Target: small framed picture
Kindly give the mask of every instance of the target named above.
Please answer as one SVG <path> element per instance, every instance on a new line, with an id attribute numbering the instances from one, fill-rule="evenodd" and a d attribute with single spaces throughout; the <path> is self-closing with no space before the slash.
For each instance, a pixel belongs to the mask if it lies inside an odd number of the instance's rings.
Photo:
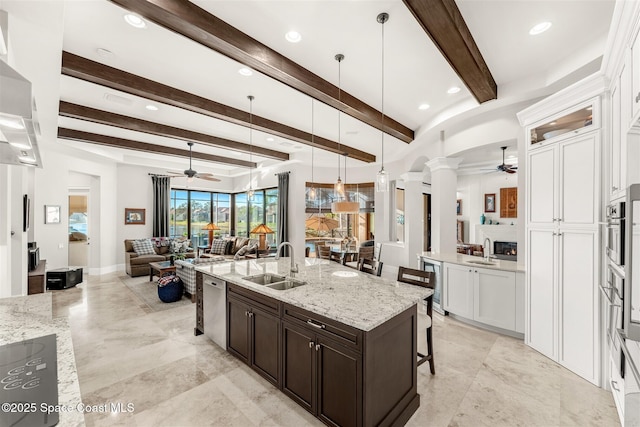
<path id="1" fill-rule="evenodd" d="M 125 225 L 145 225 L 145 209 L 131 208 L 125 208 Z"/>
<path id="2" fill-rule="evenodd" d="M 487 212 L 495 212 L 495 202 L 496 196 L 495 192 L 490 194 L 485 194 L 484 197 L 484 211 Z"/>
<path id="3" fill-rule="evenodd" d="M 456 211 L 457 215 L 462 215 L 461 207 L 462 203 L 462 201 L 461 199 L 457 199 L 456 207 Z"/>
<path id="4" fill-rule="evenodd" d="M 60 213 L 61 215 L 61 209 L 60 205 L 45 205 L 45 224 L 55 224 L 61 222 Z"/>

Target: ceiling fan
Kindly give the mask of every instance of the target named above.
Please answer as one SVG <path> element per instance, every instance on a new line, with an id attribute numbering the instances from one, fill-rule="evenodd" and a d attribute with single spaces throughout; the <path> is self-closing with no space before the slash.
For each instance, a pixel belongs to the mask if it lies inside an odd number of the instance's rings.
<path id="1" fill-rule="evenodd" d="M 171 171 L 167 171 L 171 174 L 170 177 L 177 177 L 186 176 L 188 180 L 192 180 L 193 178 L 197 178 L 201 179 L 215 182 L 219 182 L 221 180 L 213 176 L 214 175 L 210 173 L 199 173 L 192 169 L 192 147 L 194 143 L 188 141 L 189 149 L 189 169 L 184 170 L 183 174 L 179 174 L 179 172 Z"/>
<path id="2" fill-rule="evenodd" d="M 498 165 L 493 171 L 505 172 L 511 174 L 516 173 L 519 166 L 515 165 L 510 165 L 505 163 L 505 152 L 507 148 L 508 147 L 504 146 L 502 148 L 501 146 L 502 152 L 502 164 Z"/>

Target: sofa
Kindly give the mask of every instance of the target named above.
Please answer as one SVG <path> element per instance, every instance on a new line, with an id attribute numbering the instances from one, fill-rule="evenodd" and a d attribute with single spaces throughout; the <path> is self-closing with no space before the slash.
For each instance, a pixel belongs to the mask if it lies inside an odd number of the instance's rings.
<path id="1" fill-rule="evenodd" d="M 209 247 L 201 257 L 205 258 L 210 257 L 216 257 L 223 256 L 225 259 L 234 260 L 244 259 L 248 255 L 256 255 L 259 242 L 258 239 L 251 239 L 244 237 L 239 237 L 238 236 L 220 239 L 214 239 L 211 246 Z"/>
<path id="2" fill-rule="evenodd" d="M 125 255 L 125 269 L 127 274 L 132 277 L 136 277 L 145 275 L 149 275 L 149 264 L 153 262 L 161 262 L 170 260 L 172 255 L 177 251 L 172 252 L 172 244 L 174 249 L 178 243 L 182 252 L 186 258 L 195 258 L 195 253 L 190 246 L 190 241 L 182 239 L 154 238 L 147 239 L 124 239 Z M 144 250 L 135 251 L 134 244 L 137 246 L 143 246 Z M 149 243 L 152 247 L 149 251 Z"/>

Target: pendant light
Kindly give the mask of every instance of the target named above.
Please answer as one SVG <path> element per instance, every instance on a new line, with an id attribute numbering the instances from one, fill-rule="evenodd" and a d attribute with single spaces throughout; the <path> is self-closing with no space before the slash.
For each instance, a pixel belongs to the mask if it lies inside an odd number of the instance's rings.
<path id="1" fill-rule="evenodd" d="M 250 102 L 250 128 L 249 126 L 250 132 L 250 163 L 252 163 L 252 147 L 253 149 L 252 140 L 252 104 L 255 96 L 250 95 L 246 98 L 248 98 Z M 247 195 L 249 201 L 253 201 L 254 197 L 254 191 L 252 187 L 252 173 L 253 165 L 250 165 L 249 182 L 249 189 Z"/>
<path id="2" fill-rule="evenodd" d="M 344 186 L 340 176 L 340 154 L 338 154 L 338 178 L 334 186 L 334 196 L 338 199 L 344 196 Z M 339 95 L 338 97 L 338 101 L 341 102 L 341 61 L 345 59 L 343 54 L 336 54 L 334 58 L 338 63 L 338 91 Z M 342 112 L 338 111 L 338 148 L 340 151 L 341 145 L 341 113 Z"/>
<path id="3" fill-rule="evenodd" d="M 347 168 L 346 164 L 348 153 L 346 152 L 343 154 L 345 158 L 344 163 L 345 170 L 344 173 L 345 178 L 344 183 L 344 200 L 339 200 L 332 203 L 332 213 L 359 213 L 359 204 L 356 200 L 355 202 L 349 201 L 348 193 L 346 189 L 347 179 Z"/>
<path id="4" fill-rule="evenodd" d="M 388 174 L 384 169 L 384 96 L 384 25 L 388 20 L 390 16 L 386 13 L 380 13 L 377 17 L 377 22 L 381 24 L 382 32 L 382 74 L 382 78 L 381 91 L 382 95 L 381 100 L 381 115 L 382 119 L 381 142 L 381 167 L 376 176 L 376 192 L 385 192 L 389 191 L 389 178 Z"/>
<path id="5" fill-rule="evenodd" d="M 315 185 L 314 176 L 314 101 L 312 97 L 311 102 L 312 102 L 311 107 L 311 187 L 308 193 L 308 200 L 315 201 L 317 196 Z"/>

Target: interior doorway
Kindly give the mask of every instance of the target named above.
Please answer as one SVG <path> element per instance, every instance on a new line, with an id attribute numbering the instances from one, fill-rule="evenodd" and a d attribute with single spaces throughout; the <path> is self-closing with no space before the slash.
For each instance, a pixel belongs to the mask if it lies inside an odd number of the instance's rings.
<path id="1" fill-rule="evenodd" d="M 88 190 L 75 190 L 69 193 L 68 202 L 68 210 L 69 214 L 68 223 L 68 262 L 69 266 L 87 268 L 89 265 L 89 246 L 90 242 L 89 215 L 89 194 Z"/>

